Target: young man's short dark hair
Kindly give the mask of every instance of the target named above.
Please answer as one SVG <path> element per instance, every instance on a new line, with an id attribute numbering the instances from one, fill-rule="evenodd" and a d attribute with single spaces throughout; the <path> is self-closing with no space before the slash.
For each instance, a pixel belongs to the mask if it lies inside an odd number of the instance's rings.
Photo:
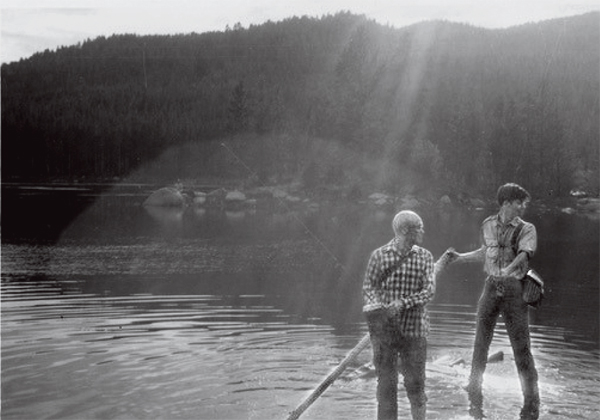
<path id="1" fill-rule="evenodd" d="M 500 206 L 506 201 L 511 202 L 515 200 L 525 201 L 531 198 L 529 193 L 522 187 L 517 184 L 513 183 L 508 183 L 499 187 L 497 194 L 497 201 Z"/>

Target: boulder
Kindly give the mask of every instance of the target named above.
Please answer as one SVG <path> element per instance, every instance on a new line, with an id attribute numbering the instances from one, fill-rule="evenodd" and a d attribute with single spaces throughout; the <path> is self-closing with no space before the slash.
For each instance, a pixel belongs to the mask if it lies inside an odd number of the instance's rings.
<path id="1" fill-rule="evenodd" d="M 212 191 L 207 194 L 206 195 L 206 204 L 212 206 L 223 206 L 225 198 L 227 194 L 227 192 L 222 188 L 218 188 L 220 189 L 214 190 Z"/>
<path id="2" fill-rule="evenodd" d="M 574 189 L 570 191 L 570 195 L 573 197 L 578 198 L 584 198 L 588 196 L 588 194 L 584 191 L 578 189 Z"/>
<path id="3" fill-rule="evenodd" d="M 486 205 L 484 201 L 480 199 L 476 198 L 471 198 L 469 201 L 470 206 L 476 208 L 484 208 Z"/>
<path id="4" fill-rule="evenodd" d="M 246 198 L 245 194 L 239 191 L 235 190 L 233 191 L 228 192 L 225 196 L 225 201 L 228 202 L 242 202 L 246 200 Z"/>
<path id="5" fill-rule="evenodd" d="M 400 209 L 403 210 L 412 210 L 416 209 L 420 206 L 420 202 L 415 198 L 411 196 L 403 197 L 400 203 Z"/>
<path id="6" fill-rule="evenodd" d="M 293 203 L 297 203 L 301 201 L 302 201 L 301 198 L 294 196 L 289 195 L 285 198 L 288 202 Z"/>
<path id="7" fill-rule="evenodd" d="M 207 201 L 207 197 L 206 193 L 200 192 L 195 192 L 194 195 L 193 200 L 192 200 L 194 205 L 204 205 L 206 202 Z"/>
<path id="8" fill-rule="evenodd" d="M 393 202 L 393 198 L 385 194 L 381 193 L 374 193 L 369 196 L 370 203 L 371 202 L 377 206 L 384 206 Z"/>
<path id="9" fill-rule="evenodd" d="M 452 204 L 452 201 L 448 195 L 445 195 L 440 198 L 440 204 L 444 206 L 448 206 Z"/>
<path id="10" fill-rule="evenodd" d="M 274 189 L 272 193 L 274 198 L 281 199 L 285 198 L 288 196 L 287 192 L 284 191 L 280 189 Z"/>
<path id="11" fill-rule="evenodd" d="M 144 201 L 143 206 L 155 206 L 172 207 L 176 207 L 185 205 L 185 198 L 182 193 L 178 190 L 174 188 L 168 187 L 164 187 L 154 192 Z"/>
<path id="12" fill-rule="evenodd" d="M 375 201 L 382 200 L 386 200 L 390 198 L 388 195 L 381 193 L 374 193 L 369 196 L 369 198 L 370 200 Z"/>

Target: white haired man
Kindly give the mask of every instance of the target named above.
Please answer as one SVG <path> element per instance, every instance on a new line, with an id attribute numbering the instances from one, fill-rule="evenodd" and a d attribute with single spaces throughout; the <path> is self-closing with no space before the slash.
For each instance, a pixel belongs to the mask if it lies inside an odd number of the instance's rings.
<path id="1" fill-rule="evenodd" d="M 378 420 L 397 419 L 398 406 L 397 402 L 398 372 L 403 373 L 404 384 L 411 407 L 412 419 L 417 420 L 425 420 L 426 414 L 425 372 L 429 319 L 426 305 L 433 297 L 435 290 L 434 260 L 431 252 L 419 246 L 422 242 L 424 233 L 423 220 L 413 211 L 401 211 L 394 217 L 392 225 L 395 236 L 390 242 L 373 251 L 370 257 L 363 284 L 364 312 L 367 320 L 373 351 L 373 360 L 378 380 L 377 389 L 377 398 L 378 402 L 377 415 Z"/>

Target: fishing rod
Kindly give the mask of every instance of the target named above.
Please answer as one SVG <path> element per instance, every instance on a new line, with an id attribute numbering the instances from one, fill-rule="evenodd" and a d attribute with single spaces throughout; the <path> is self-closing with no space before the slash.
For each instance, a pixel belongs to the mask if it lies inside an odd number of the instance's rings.
<path id="1" fill-rule="evenodd" d="M 297 408 L 290 412 L 286 420 L 296 420 L 311 406 L 344 371 L 370 343 L 370 334 L 366 333 L 356 346 L 348 352 L 344 359 L 340 362 L 334 370 L 330 372 L 312 392 L 303 401 Z M 347 271 L 346 267 L 341 263 L 337 257 L 305 223 L 294 214 L 294 218 L 302 225 L 307 233 L 321 246 L 343 271 Z M 434 264 L 433 276 L 435 282 L 438 275 L 450 262 L 450 255 L 446 251 Z M 232 149 L 223 142 L 221 144 L 254 178 L 260 179 L 257 175 Z M 281 204 L 289 210 L 287 204 L 279 197 L 277 197 Z M 261 182 L 263 186 L 267 185 Z"/>
<path id="2" fill-rule="evenodd" d="M 304 229 L 306 233 L 310 235 L 335 262 L 337 268 L 340 268 L 344 272 L 348 273 L 347 267 L 341 263 L 337 256 L 331 250 L 295 213 L 293 213 L 289 207 L 281 197 L 276 197 L 280 203 L 282 205 L 289 211 L 291 212 L 294 218 Z M 253 178 L 258 180 L 263 187 L 267 187 L 260 179 L 257 173 L 250 168 L 234 151 L 223 142 L 220 145 L 228 151 L 250 174 Z M 342 276 L 342 273 L 338 278 Z"/>
<path id="3" fill-rule="evenodd" d="M 337 256 L 330 249 L 295 213 L 293 213 L 289 207 L 281 197 L 276 197 L 280 203 L 282 205 L 291 212 L 294 218 L 304 229 L 306 233 L 310 235 L 333 260 L 336 264 L 336 267 L 347 273 L 348 271 L 345 265 L 341 263 Z M 253 177 L 258 180 L 263 187 L 267 187 L 260 179 L 255 171 L 254 171 L 229 147 L 223 142 L 221 142 L 221 146 L 225 148 L 251 175 Z"/>
<path id="4" fill-rule="evenodd" d="M 300 405 L 290 413 L 286 420 L 297 420 L 307 408 L 315 402 L 319 397 L 343 372 L 370 343 L 370 337 L 367 332 L 360 341 L 346 356 L 338 365 L 313 391 Z M 292 213 L 295 219 L 305 230 L 335 262 L 337 267 L 341 269 L 343 272 L 347 272 L 347 268 L 329 248 L 299 217 Z M 258 179 L 262 186 L 266 186 L 257 175 L 232 149 L 223 142 L 220 145 L 227 150 L 255 179 Z M 278 201 L 287 209 L 290 210 L 287 204 L 283 201 L 281 197 L 277 197 Z"/>
<path id="5" fill-rule="evenodd" d="M 291 212 L 295 220 L 304 228 L 305 232 L 311 236 L 321 247 L 335 262 L 337 267 L 345 271 L 347 270 L 345 266 L 340 261 L 337 257 L 308 226 L 294 213 L 291 210 L 285 201 L 280 197 L 276 197 L 280 204 L 284 206 L 287 210 Z M 267 187 L 260 179 L 257 173 L 250 168 L 230 147 L 225 144 L 225 142 L 221 142 L 221 146 L 227 150 L 250 174 L 253 178 L 258 179 L 262 187 Z"/>

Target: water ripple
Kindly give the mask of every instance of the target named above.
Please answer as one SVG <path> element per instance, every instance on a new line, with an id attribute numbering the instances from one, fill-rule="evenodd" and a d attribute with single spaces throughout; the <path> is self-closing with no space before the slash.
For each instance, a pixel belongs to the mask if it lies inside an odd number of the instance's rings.
<path id="1" fill-rule="evenodd" d="M 249 418 L 283 418 L 337 365 L 365 331 L 364 325 L 359 326 L 357 335 L 344 336 L 316 320 L 303 322 L 269 303 L 264 295 L 250 294 L 235 296 L 138 294 L 126 296 L 105 296 L 89 294 L 61 294 L 55 283 L 41 281 L 34 285 L 13 280 L 2 283 L 2 411 L 5 418 L 118 418 L 123 417 L 244 419 Z M 545 400 L 544 413 L 558 419 L 567 419 L 575 412 L 589 419 L 596 415 L 598 354 L 582 351 L 576 341 L 565 342 L 564 336 L 572 333 L 562 328 L 532 326 L 533 349 L 540 374 L 540 386 Z M 428 389 L 431 417 L 458 419 L 466 407 L 466 398 L 460 386 L 466 381 L 474 331 L 474 308 L 462 305 L 432 305 L 432 332 L 429 342 Z M 370 362 L 370 351 L 365 351 L 344 375 L 305 414 L 303 418 L 361 418 L 374 416 L 375 379 L 358 370 Z M 505 352 L 505 362 L 488 366 L 484 391 L 494 395 L 486 408 L 490 418 L 509 418 L 519 410 L 520 393 L 508 338 L 501 321 L 491 349 Z M 409 415 L 403 404 L 400 415 Z M 462 358 L 464 363 L 451 364 Z M 76 282 L 69 285 L 76 291 Z M 35 292 L 38 286 L 44 293 Z"/>

